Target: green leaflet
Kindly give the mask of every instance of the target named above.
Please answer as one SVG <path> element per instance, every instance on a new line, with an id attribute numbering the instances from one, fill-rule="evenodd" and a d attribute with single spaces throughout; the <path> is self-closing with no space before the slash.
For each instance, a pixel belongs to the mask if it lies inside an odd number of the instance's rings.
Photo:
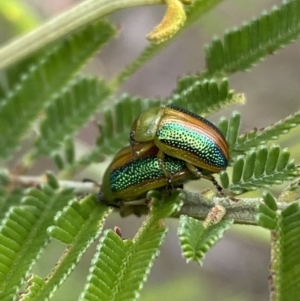
<path id="1" fill-rule="evenodd" d="M 60 148 L 65 138 L 74 136 L 89 120 L 99 109 L 103 102 L 108 96 L 110 92 L 104 82 L 95 78 L 86 78 L 79 78 L 72 82 L 72 84 L 63 89 L 63 90 L 51 103 L 46 109 L 45 118 L 40 126 L 40 134 L 36 140 L 34 149 L 32 151 L 33 156 L 48 155 Z"/>
<path id="2" fill-rule="evenodd" d="M 180 193 L 175 193 L 167 199 L 163 201 L 154 197 L 155 193 L 149 192 L 148 197 L 152 200 L 151 211 L 143 225 L 133 239 L 122 239 L 118 234 L 111 230 L 107 230 L 101 239 L 99 244 L 90 269 L 90 273 L 83 293 L 80 298 L 81 301 L 93 301 L 91 300 L 112 301 L 137 300 L 141 289 L 148 276 L 154 260 L 159 255 L 159 248 L 163 242 L 167 230 L 161 220 L 174 212 L 181 206 L 184 195 Z"/>
<path id="3" fill-rule="evenodd" d="M 226 33 L 222 41 L 216 37 L 211 44 L 206 47 L 206 62 L 207 68 L 206 75 L 211 76 L 233 73 L 239 71 L 245 71 L 260 60 L 270 54 L 280 49 L 286 44 L 293 42 L 300 36 L 300 17 L 299 10 L 300 0 L 285 1 L 280 7 L 274 7 L 269 13 L 265 12 L 258 18 Z"/>
<path id="4" fill-rule="evenodd" d="M 72 190 L 68 189 L 58 193 L 49 186 L 45 185 L 44 190 L 31 189 L 18 207 L 11 207 L 0 227 L 0 247 L 1 251 L 0 264 L 1 268 L 0 279 L 0 299 L 3 300 L 13 300 L 15 293 L 12 293 L 12 287 L 16 293 L 24 283 L 24 278 L 28 275 L 33 265 L 46 245 L 49 241 L 49 237 L 46 231 L 49 226 L 53 223 L 53 217 L 55 213 L 63 208 L 72 197 Z"/>
<path id="5" fill-rule="evenodd" d="M 179 81 L 179 85 L 184 85 L 188 82 L 193 81 L 200 81 L 204 79 L 227 76 L 238 71 L 246 71 L 267 56 L 281 49 L 285 45 L 293 42 L 298 39 L 300 32 L 299 24 L 300 20 L 299 8 L 300 0 L 293 0 L 291 1 L 285 1 L 280 7 L 275 7 L 268 13 L 265 12 L 259 17 L 250 22 L 246 23 L 229 31 L 224 35 L 223 40 L 215 37 L 210 44 L 205 47 L 206 57 L 206 66 L 207 70 L 198 75 L 187 75 L 182 77 Z"/>
<path id="6" fill-rule="evenodd" d="M 299 126 L 300 122 L 300 111 L 290 115 L 282 120 L 279 121 L 274 124 L 267 127 L 259 130 L 255 129 L 239 136 L 235 142 L 234 149 L 238 151 L 246 151 L 253 147 L 258 146 L 265 143 L 270 140 L 274 140 L 279 138 L 279 136 L 286 134 L 293 128 Z"/>
<path id="7" fill-rule="evenodd" d="M 49 299 L 54 293 L 64 282 L 73 270 L 86 250 L 91 244 L 101 233 L 104 220 L 106 218 L 109 211 L 108 207 L 99 204 L 95 196 L 87 196 L 87 197 L 79 201 L 75 199 L 67 206 L 57 213 L 55 217 L 54 224 L 47 229 L 50 236 L 68 244 L 68 247 L 61 257 L 58 265 L 56 265 L 48 276 L 46 281 L 41 283 L 44 285 L 37 285 L 38 276 L 34 275 L 29 279 L 26 294 L 23 295 L 21 301 L 30 300 L 36 300 L 36 301 Z"/>
<path id="8" fill-rule="evenodd" d="M 270 274 L 269 284 L 271 289 L 271 298 L 273 297 L 277 301 L 299 300 L 299 293 L 298 284 L 300 280 L 300 267 L 298 254 L 300 245 L 300 208 L 298 203 L 294 203 L 292 204 L 282 211 L 278 209 L 275 198 L 270 193 L 265 193 L 263 196 L 265 202 L 259 205 L 257 217 L 259 225 L 272 230 L 271 237 L 271 251 Z"/>
<path id="9" fill-rule="evenodd" d="M 178 234 L 183 254 L 187 261 L 195 261 L 201 265 L 204 257 L 209 250 L 223 237 L 223 233 L 233 224 L 233 220 L 223 220 L 215 224 L 210 225 L 206 227 L 198 220 L 188 216 L 182 215 L 180 218 L 180 226 L 178 230 Z"/>
<path id="10" fill-rule="evenodd" d="M 29 68 L 28 72 L 23 75 L 20 81 L 10 93 L 2 102 L 0 110 L 0 143 L 2 146 L 0 150 L 0 158 L 6 159 L 11 156 L 18 146 L 22 137 L 30 128 L 32 123 L 38 116 L 45 104 L 49 103 L 53 94 L 61 89 L 81 66 L 94 54 L 96 50 L 113 36 L 114 30 L 109 24 L 103 21 L 99 21 L 89 26 L 65 40 L 58 46 L 53 48 L 36 63 Z M 100 35 L 99 32 L 105 33 Z"/>
<path id="11" fill-rule="evenodd" d="M 246 132 L 242 134 L 239 134 L 240 130 L 241 118 L 240 112 L 234 111 L 229 119 L 223 118 L 220 119 L 218 126 L 225 136 L 230 148 L 231 160 L 238 155 L 241 155 L 249 151 L 262 145 L 267 144 L 271 140 L 277 140 L 283 135 L 287 134 L 292 129 L 300 125 L 300 111 L 290 115 L 283 119 L 271 125 L 261 129 L 254 129 Z"/>
<path id="12" fill-rule="evenodd" d="M 209 80 L 195 81 L 192 79 L 183 83 L 178 82 L 178 86 L 174 94 L 170 98 L 168 102 L 182 107 L 198 114 L 204 117 L 219 110 L 220 108 L 225 106 L 243 102 L 244 98 L 242 94 L 234 94 L 234 90 L 229 90 L 229 85 L 228 81 L 225 77 L 219 85 L 216 80 Z"/>
<path id="13" fill-rule="evenodd" d="M 282 149 L 277 145 L 272 145 L 269 149 L 264 146 L 259 147 L 250 151 L 244 156 L 239 156 L 234 159 L 233 166 L 231 184 L 228 185 L 228 175 L 226 171 L 221 173 L 220 177 L 223 187 L 228 189 L 238 195 L 247 191 L 256 190 L 259 188 L 268 187 L 272 185 L 280 184 L 284 181 L 291 180 L 299 175 L 300 171 L 299 167 L 295 165 L 294 160 L 290 160 L 290 154 L 287 149 Z"/>

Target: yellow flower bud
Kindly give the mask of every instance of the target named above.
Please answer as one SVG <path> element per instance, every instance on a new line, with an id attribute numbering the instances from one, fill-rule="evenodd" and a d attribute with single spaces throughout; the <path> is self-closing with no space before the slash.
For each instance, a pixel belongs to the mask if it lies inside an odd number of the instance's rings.
<path id="1" fill-rule="evenodd" d="M 173 37 L 184 24 L 186 19 L 186 16 L 182 2 L 187 3 L 190 3 L 190 0 L 181 0 L 183 1 L 175 0 L 165 0 L 166 6 L 167 4 L 167 9 L 163 19 L 147 36 L 148 40 L 156 44 L 159 44 Z"/>

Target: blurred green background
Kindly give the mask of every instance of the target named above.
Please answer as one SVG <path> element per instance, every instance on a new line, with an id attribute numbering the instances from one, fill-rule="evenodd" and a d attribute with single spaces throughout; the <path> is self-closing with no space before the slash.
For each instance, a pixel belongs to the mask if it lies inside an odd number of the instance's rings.
<path id="1" fill-rule="evenodd" d="M 213 300 L 249 301 L 268 300 L 269 233 L 257 227 L 247 226 L 234 226 L 225 236 L 208 254 L 202 267 L 194 263 L 187 264 L 181 255 L 176 232 L 177 220 L 168 220 L 167 223 L 170 228 L 166 241 L 150 273 L 149 280 L 142 291 L 141 301 L 163 300 L 167 298 L 174 301 Z M 241 25 L 243 21 L 249 20 L 282 1 L 260 0 L 228 0 L 217 6 L 216 10 L 208 14 L 141 69 L 122 86 L 122 91 L 135 96 L 152 97 L 167 97 L 175 87 L 177 78 L 186 73 L 199 72 L 205 68 L 204 57 L 204 45 L 209 42 L 213 36 L 223 34 L 225 29 Z M 242 130 L 261 128 L 273 123 L 299 109 L 300 82 L 300 46 L 299 42 L 287 47 L 275 55 L 271 56 L 247 73 L 237 73 L 230 78 L 231 88 L 246 94 L 246 104 L 230 108 L 209 117 L 214 123 L 222 116 L 229 116 L 234 109 L 242 112 Z M 85 68 L 84 72 L 101 76 L 110 79 L 137 56 L 148 43 L 144 36 L 163 18 L 164 6 L 149 6 L 118 11 L 107 17 L 120 28 L 119 36 L 105 47 L 104 51 Z M 45 20 L 70 8 L 80 1 L 70 0 L 54 0 L 50 1 L 30 0 L 0 0 L 0 42 L 4 43 L 36 26 Z M 95 243 L 87 252 L 76 269 L 63 287 L 54 295 L 53 300 L 77 300 L 84 283 L 95 247 Z M 47 248 L 34 270 L 40 276 L 46 276 L 61 255 L 65 246 L 53 241 Z M 133 237 L 143 218 L 131 217 L 122 219 L 116 214 L 112 214 L 107 223 L 105 228 L 121 227 L 124 238 Z M 95 123 L 91 122 L 75 139 L 78 153 L 92 147 L 98 133 Z M 293 130 L 279 142 L 283 146 L 289 147 L 294 158 L 299 162 L 300 158 L 299 151 L 295 144 L 299 138 L 298 130 Z M 109 159 L 105 163 L 93 166 L 76 178 L 90 177 L 100 182 L 105 167 Z M 38 175 L 48 169 L 55 169 L 50 160 L 46 159 L 41 161 L 31 170 L 31 174 Z M 198 191 L 209 184 L 202 181 L 191 184 L 187 189 Z M 277 195 L 282 187 L 277 186 L 272 192 Z M 3 73 L 0 73 L 0 81 L 5 80 Z"/>

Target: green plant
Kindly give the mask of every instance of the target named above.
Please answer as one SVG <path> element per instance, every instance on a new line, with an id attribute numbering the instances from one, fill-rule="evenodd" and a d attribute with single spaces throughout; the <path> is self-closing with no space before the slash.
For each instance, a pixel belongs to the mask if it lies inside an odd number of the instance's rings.
<path id="1" fill-rule="evenodd" d="M 195 0 L 185 6 L 178 0 L 166 0 L 168 8 L 163 22 L 147 37 L 156 43 L 151 44 L 130 64 L 110 81 L 80 72 L 81 68 L 101 47 L 112 39 L 117 31 L 112 24 L 99 18 L 117 9 L 140 5 L 157 4 L 159 0 L 86 0 L 74 8 L 0 48 L 0 67 L 5 84 L 0 85 L 0 158 L 3 163 L 0 176 L 1 184 L 0 204 L 2 221 L 0 227 L 0 300 L 48 300 L 68 277 L 92 242 L 100 237 L 84 290 L 78 300 L 136 300 L 164 240 L 167 228 L 161 221 L 170 216 L 181 216 L 178 234 L 184 255 L 188 261 L 193 260 L 202 263 L 203 257 L 233 223 L 258 225 L 271 230 L 270 300 L 298 300 L 298 284 L 300 276 L 300 262 L 298 258 L 299 240 L 299 183 L 300 168 L 290 157 L 290 152 L 271 141 L 278 141 L 293 128 L 299 126 L 300 120 L 299 112 L 263 129 L 240 133 L 241 115 L 235 110 L 230 118 L 222 118 L 218 124 L 230 146 L 230 169 L 221 173 L 220 180 L 227 193 L 225 197 L 219 197 L 210 190 L 197 194 L 176 192 L 162 201 L 160 195 L 152 191 L 147 195 L 151 201 L 151 210 L 142 226 L 133 239 L 122 239 L 120 229 L 101 231 L 104 221 L 112 210 L 97 201 L 95 195 L 99 189 L 94 183 L 83 183 L 70 180 L 80 171 L 114 153 L 128 143 L 128 136 L 132 122 L 139 113 L 148 108 L 169 102 L 206 116 L 226 106 L 244 101 L 244 95 L 229 88 L 228 78 L 238 71 L 245 71 L 276 51 L 298 39 L 300 35 L 300 0 L 287 1 L 247 23 L 224 34 L 222 39 L 214 38 L 206 48 L 206 70 L 198 74 L 183 75 L 178 81 L 175 91 L 166 99 L 143 99 L 126 94 L 116 96 L 121 84 L 181 33 L 220 2 L 216 0 Z M 44 280 L 32 270 L 41 253 L 53 238 L 68 245 L 57 264 Z M 79 156 L 75 151 L 74 136 L 96 113 L 100 111 L 99 135 L 93 148 Z M 56 163 L 59 172 L 45 172 L 45 177 L 31 177 L 26 175 L 44 155 Z M 277 201 L 269 192 L 270 186 L 285 184 Z M 245 193 L 259 189 L 258 197 L 246 198 Z M 20 159 L 11 161 L 20 149 L 24 151 Z M 91 194 L 78 200 L 77 195 Z M 24 149 L 23 141 L 32 146 Z"/>

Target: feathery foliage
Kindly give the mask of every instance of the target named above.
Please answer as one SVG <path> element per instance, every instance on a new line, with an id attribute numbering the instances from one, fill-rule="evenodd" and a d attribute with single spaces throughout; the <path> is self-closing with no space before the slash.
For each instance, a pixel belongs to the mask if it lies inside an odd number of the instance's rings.
<path id="1" fill-rule="evenodd" d="M 42 155 L 52 158 L 60 170 L 59 177 L 69 176 L 78 169 L 99 161 L 128 144 L 131 125 L 141 112 L 151 107 L 172 103 L 199 114 L 206 116 L 226 106 L 243 102 L 245 95 L 236 93 L 229 86 L 228 79 L 223 77 L 238 71 L 244 71 L 285 45 L 300 37 L 300 0 L 290 0 L 255 19 L 224 34 L 223 38 L 215 38 L 206 49 L 207 70 L 201 73 L 181 76 L 173 93 L 167 98 L 146 99 L 125 94 L 118 98 L 120 84 L 171 42 L 155 45 L 150 45 L 130 64 L 108 83 L 99 78 L 82 75 L 73 78 L 77 71 L 114 35 L 115 31 L 109 22 L 98 21 L 68 35 L 63 40 L 57 41 L 37 53 L 29 52 L 29 57 L 0 72 L 0 158 L 4 161 L 14 155 L 24 136 L 30 137 L 33 122 L 39 132 L 33 141 L 27 140 L 30 149 L 21 160 L 20 169 L 17 161 L 15 169 L 0 173 L 0 273 L 0 300 L 11 301 L 15 300 L 30 301 L 48 300 L 65 281 L 88 248 L 100 235 L 105 220 L 111 209 L 97 200 L 95 195 L 79 199 L 75 198 L 81 183 L 70 181 L 60 181 L 51 173 L 46 173 L 47 183 L 22 174 Z M 272 235 L 272 249 L 270 278 L 271 296 L 274 300 L 297 300 L 300 266 L 298 253 L 299 229 L 299 203 L 288 205 L 299 198 L 300 167 L 290 157 L 289 151 L 276 145 L 266 146 L 271 140 L 279 138 L 300 123 L 300 111 L 264 129 L 255 129 L 240 135 L 241 115 L 234 111 L 230 119 L 220 118 L 219 127 L 229 144 L 230 156 L 229 168 L 220 174 L 222 185 L 227 191 L 221 197 L 212 190 L 201 192 L 198 196 L 204 208 L 203 223 L 188 216 L 193 214 L 193 205 L 198 211 L 203 209 L 176 189 L 175 193 L 165 199 L 160 197 L 158 192 L 151 191 L 147 195 L 150 211 L 134 238 L 122 239 L 121 229 L 106 230 L 100 238 L 80 300 L 137 300 L 165 237 L 167 229 L 162 220 L 181 209 L 186 215 L 181 217 L 178 233 L 184 255 L 188 262 L 192 260 L 202 264 L 204 257 L 214 244 L 222 238 L 225 231 L 243 215 L 252 216 L 251 224 L 255 224 L 255 214 L 258 203 L 257 221 L 259 225 L 270 230 Z M 68 245 L 57 263 L 45 279 L 31 272 L 39 256 L 52 238 Z M 95 147 L 78 159 L 75 148 L 79 143 L 74 137 L 81 129 L 100 109 L 99 134 Z M 264 194 L 264 204 L 257 198 L 248 202 L 241 197 L 238 204 L 231 194 L 239 194 L 282 183 L 290 180 L 295 181 L 283 191 L 278 202 L 269 194 Z M 222 0 L 195 0 L 189 5 L 185 5 L 187 21 L 180 33 L 218 4 Z M 137 214 L 139 208 L 124 202 L 121 207 Z M 66 12 L 60 19 L 72 20 L 72 13 Z M 97 194 L 98 184 L 92 184 L 91 192 Z M 24 187 L 35 186 L 39 187 L 25 191 Z M 118 0 L 111 0 L 108 6 Z M 86 0 L 91 5 L 93 0 Z M 182 0 L 183 5 L 189 0 Z"/>
<path id="2" fill-rule="evenodd" d="M 8 24 L 12 26 L 14 31 L 19 34 L 30 30 L 37 26 L 40 21 L 39 17 L 25 2 L 18 0 L 4 0 L 0 2 L 0 14 L 2 18 L 6 18 L 14 24 Z M 6 69 L 0 69 L 0 104 L 4 99 L 5 97 L 13 87 L 18 81 L 21 73 L 27 72 L 30 65 L 38 58 L 38 54 L 34 53 L 24 60 L 18 63 L 13 65 Z M 18 15 L 18 18 L 14 17 Z"/>
<path id="3" fill-rule="evenodd" d="M 24 278 L 27 276 L 43 249 L 49 241 L 49 237 L 46 230 L 53 222 L 54 214 L 65 206 L 72 197 L 72 190 L 68 189 L 57 192 L 47 185 L 45 185 L 43 190 L 31 189 L 18 207 L 11 207 L 1 224 L 0 229 L 0 247 L 1 251 L 0 264 L 1 268 L 0 279 L 0 300 L 13 300 L 17 291 L 21 287 L 24 282 Z"/>
<path id="4" fill-rule="evenodd" d="M 299 297 L 299 293 L 298 284 L 300 280 L 300 264 L 298 254 L 300 243 L 300 210 L 299 203 L 293 203 L 283 210 L 279 210 L 277 203 L 273 196 L 269 193 L 265 193 L 263 196 L 265 202 L 259 205 L 257 217 L 259 225 L 271 230 L 271 244 L 272 248 L 271 252 L 270 273 L 270 281 L 271 299 L 280 301 L 291 300 L 297 300 Z"/>
<path id="5" fill-rule="evenodd" d="M 284 1 L 280 7 L 275 7 L 268 13 L 264 12 L 259 18 L 256 18 L 250 22 L 246 22 L 241 26 L 227 32 L 223 37 L 223 41 L 218 38 L 214 38 L 210 45 L 206 45 L 206 66 L 207 70 L 198 75 L 188 75 L 181 78 L 179 84 L 181 85 L 191 81 L 203 80 L 205 78 L 222 77 L 240 71 L 246 71 L 267 56 L 272 55 L 286 44 L 291 43 L 298 39 L 300 33 L 299 0 Z"/>
<path id="6" fill-rule="evenodd" d="M 89 196 L 79 202 L 78 200 L 74 200 L 65 208 L 57 213 L 55 218 L 54 225 L 48 228 L 48 232 L 50 236 L 68 244 L 68 247 L 60 259 L 58 264 L 54 268 L 48 276 L 43 284 L 38 286 L 35 284 L 37 276 L 31 278 L 28 283 L 28 287 L 25 294 L 23 294 L 23 300 L 46 300 L 51 297 L 56 290 L 62 285 L 64 281 L 76 266 L 81 257 L 90 245 L 100 234 L 102 230 L 103 223 L 108 211 L 107 207 L 99 204 L 95 197 Z"/>
<path id="7" fill-rule="evenodd" d="M 248 23 L 243 24 L 241 27 L 233 29 L 226 33 L 222 41 L 216 37 L 210 45 L 206 47 L 206 54 L 207 76 L 223 75 L 239 71 L 246 71 L 252 66 L 260 60 L 270 54 L 274 54 L 274 52 L 280 49 L 286 44 L 293 42 L 300 36 L 300 15 L 299 13 L 300 1 L 298 0 L 284 2 L 280 7 L 274 7 L 269 13 L 265 12 L 259 17 Z"/>
<path id="8" fill-rule="evenodd" d="M 52 158 L 58 169 L 62 171 L 71 166 L 75 163 L 75 154 L 76 152 L 74 143 L 73 138 L 69 137 L 65 137 L 64 143 L 63 148 L 64 146 L 63 153 L 63 154 L 58 153 L 56 152 L 52 154 Z"/>
<path id="9" fill-rule="evenodd" d="M 199 114 L 203 116 L 214 113 L 222 107 L 234 104 L 243 102 L 245 100 L 241 94 L 234 94 L 234 90 L 229 90 L 228 80 L 224 78 L 219 85 L 215 80 L 192 81 L 186 82 L 182 84 L 179 83 L 177 88 L 175 92 L 167 102 L 172 103 L 185 108 L 191 111 Z"/>
<path id="10" fill-rule="evenodd" d="M 240 112 L 234 111 L 229 119 L 221 118 L 218 124 L 219 128 L 225 136 L 229 146 L 230 150 L 231 159 L 237 156 L 237 155 L 241 155 L 251 150 L 267 143 L 272 140 L 277 140 L 281 136 L 286 134 L 292 129 L 300 125 L 300 113 L 299 111 L 265 128 L 259 129 L 254 128 L 253 130 L 247 131 L 239 135 L 241 122 L 241 117 Z"/>
<path id="11" fill-rule="evenodd" d="M 27 74 L 30 67 L 32 65 L 36 64 L 36 63 L 42 56 L 46 54 L 46 50 L 45 53 L 41 52 L 40 54 L 36 54 L 17 64 L 12 66 L 8 69 L 0 70 L 0 78 L 2 78 L 2 80 L 0 80 L 0 103 L 3 103 L 9 94 L 19 82 L 20 80 L 20 75 L 25 74 Z"/>
<path id="12" fill-rule="evenodd" d="M 254 129 L 239 136 L 235 142 L 234 149 L 238 151 L 248 151 L 250 148 L 260 146 L 258 145 L 264 144 L 271 140 L 276 140 L 282 135 L 286 134 L 293 128 L 299 126 L 300 122 L 300 111 L 290 115 L 284 119 L 279 121 L 274 124 L 262 129 Z"/>
<path id="13" fill-rule="evenodd" d="M 175 193 L 167 199 L 163 201 L 154 197 L 153 193 L 151 199 L 151 204 L 152 208 L 151 212 L 134 238 L 124 240 L 116 233 L 111 230 L 107 230 L 99 243 L 97 252 L 93 260 L 92 265 L 86 286 L 80 300 L 94 301 L 95 300 L 111 301 L 124 300 L 137 300 L 143 283 L 146 279 L 154 260 L 158 255 L 158 248 L 162 243 L 166 233 L 166 229 L 161 220 L 178 210 L 182 203 L 183 194 L 179 193 Z"/>
<path id="14" fill-rule="evenodd" d="M 112 37 L 114 32 L 112 27 L 107 22 L 99 21 L 94 24 L 87 27 L 67 39 L 58 46 L 49 51 L 46 55 L 41 58 L 37 64 L 31 66 L 26 74 L 23 74 L 20 81 L 2 102 L 0 109 L 0 143 L 2 146 L 0 150 L 0 158 L 6 158 L 10 157 L 19 144 L 20 140 L 30 127 L 32 123 L 46 104 L 51 100 L 51 96 L 62 88 L 67 83 L 70 78 L 90 57 L 97 50 Z M 105 32 L 105 35 L 99 35 L 99 32 Z"/>
<path id="15" fill-rule="evenodd" d="M 223 117 L 221 118 L 218 124 L 218 127 L 221 131 L 226 139 L 227 142 L 229 147 L 231 160 L 233 156 L 234 157 L 239 154 L 241 154 L 241 152 L 239 152 L 235 151 L 235 144 L 238 138 L 239 133 L 240 129 L 241 119 L 240 113 L 236 111 L 233 111 L 230 118 L 228 119 L 227 119 Z"/>
<path id="16" fill-rule="evenodd" d="M 67 87 L 52 101 L 50 105 L 46 107 L 45 113 L 46 117 L 40 126 L 40 134 L 35 143 L 35 147 L 32 152 L 34 156 L 47 155 L 60 148 L 62 143 L 66 137 L 71 137 L 80 130 L 100 107 L 109 94 L 109 90 L 103 81 L 98 80 L 94 78 L 77 78 L 72 84 Z"/>
<path id="17" fill-rule="evenodd" d="M 299 166 L 296 166 L 293 159 L 290 159 L 290 152 L 286 149 L 282 149 L 277 145 L 273 145 L 268 149 L 265 145 L 249 151 L 245 156 L 238 156 L 233 163 L 232 178 L 232 184 L 228 185 L 228 173 L 224 171 L 221 174 L 220 178 L 223 186 L 228 189 L 237 194 L 241 194 L 241 193 L 272 185 L 280 184 L 284 181 L 292 180 L 294 178 L 300 175 L 300 170 Z"/>
<path id="18" fill-rule="evenodd" d="M 200 222 L 200 221 L 188 216 L 182 215 L 180 218 L 180 225 L 178 230 L 178 234 L 183 254 L 187 261 L 195 261 L 200 264 L 202 264 L 203 259 L 206 253 L 223 237 L 223 233 L 233 224 L 233 220 L 223 220 L 215 224 L 210 224 L 206 226 Z"/>

